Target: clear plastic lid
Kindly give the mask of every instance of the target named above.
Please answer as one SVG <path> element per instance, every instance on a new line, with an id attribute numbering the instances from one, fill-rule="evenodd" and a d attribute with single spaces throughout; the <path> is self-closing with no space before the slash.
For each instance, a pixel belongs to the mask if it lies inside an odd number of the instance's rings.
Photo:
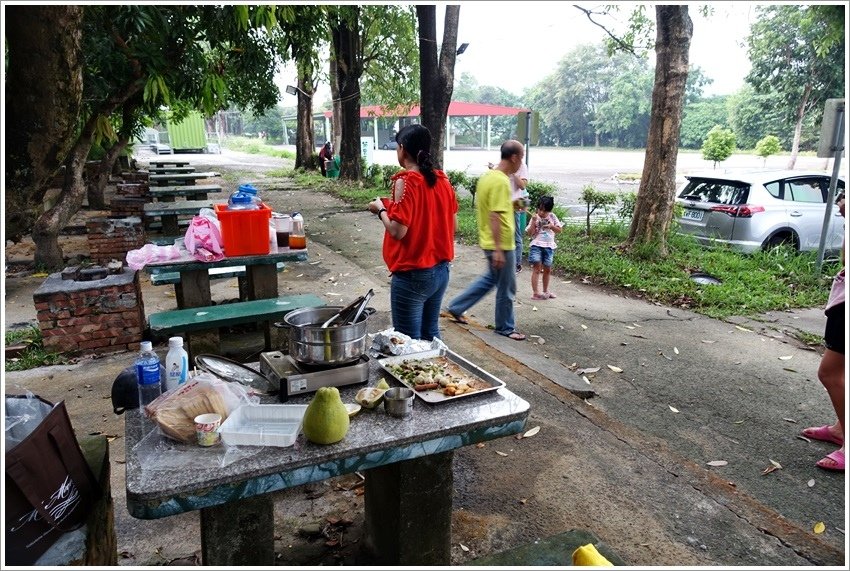
<path id="1" fill-rule="evenodd" d="M 171 348 L 178 347 L 182 347 L 184 343 L 184 341 L 182 337 L 179 336 L 169 337 L 169 347 Z"/>
<path id="2" fill-rule="evenodd" d="M 140 350 L 143 351 L 151 351 L 153 350 L 152 343 L 151 341 L 141 341 L 140 346 Z"/>

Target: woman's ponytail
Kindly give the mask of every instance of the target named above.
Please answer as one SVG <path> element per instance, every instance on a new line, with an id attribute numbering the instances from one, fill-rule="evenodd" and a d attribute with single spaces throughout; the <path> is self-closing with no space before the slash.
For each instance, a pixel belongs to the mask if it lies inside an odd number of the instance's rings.
<path id="1" fill-rule="evenodd" d="M 412 124 L 403 128 L 396 136 L 396 140 L 414 160 L 426 182 L 429 187 L 434 187 L 436 183 L 437 179 L 430 153 L 431 139 L 431 134 L 427 128 L 419 124 Z"/>

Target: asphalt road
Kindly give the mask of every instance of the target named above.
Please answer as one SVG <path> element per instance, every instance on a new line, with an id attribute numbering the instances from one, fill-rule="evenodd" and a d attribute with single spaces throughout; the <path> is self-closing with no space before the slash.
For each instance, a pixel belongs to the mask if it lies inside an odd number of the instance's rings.
<path id="1" fill-rule="evenodd" d="M 820 308 L 721 321 L 585 284 L 579 275 L 553 278 L 557 299 L 532 303 L 528 272 L 518 278 L 517 320 L 519 328 L 531 337 L 523 343 L 492 334 L 493 294 L 472 309 L 470 327 L 444 321 L 443 338 L 450 347 L 506 382 L 508 387 L 533 405 L 528 427 L 542 427 L 533 438 L 502 440 L 456 452 L 454 502 L 452 563 L 460 566 L 472 559 L 574 528 L 591 531 L 633 566 L 846 566 L 846 490 L 844 474 L 822 471 L 813 464 L 835 446 L 796 438 L 802 427 L 827 423 L 834 415 L 816 375 L 820 355 L 795 340 L 795 329 L 818 333 L 823 324 Z M 185 155 L 195 164 L 245 172 L 256 181 L 264 200 L 280 211 L 300 210 L 305 216 L 310 262 L 289 267 L 279 275 L 281 291 L 317 293 L 332 302 L 374 288 L 372 332 L 389 326 L 389 279 L 380 255 L 382 234 L 374 217 L 326 195 L 266 177 L 263 171 L 283 165 L 281 161 L 227 152 L 221 155 Z M 26 387 L 48 398 L 66 398 L 77 430 L 123 432 L 123 422 L 107 406 L 111 380 L 134 356 L 117 357 L 5 376 L 6 387 Z M 123 505 L 123 451 L 120 437 L 113 442 L 113 486 L 120 551 L 128 553 L 123 565 L 190 557 L 197 549 L 197 513 L 152 522 L 130 519 Z M 281 559 L 293 565 L 352 561 L 338 548 L 334 559 L 297 558 L 311 547 L 291 531 L 306 519 L 341 513 L 357 521 L 362 514 L 362 500 L 331 485 L 280 493 L 279 513 Z M 477 246 L 458 244 L 447 299 L 459 293 L 485 266 Z M 26 300 L 36 283 L 23 279 L 7 281 L 7 322 L 26 320 Z M 170 288 L 143 286 L 146 312 L 173 306 Z M 216 283 L 215 298 L 234 296 L 234 284 Z M 357 523 L 347 533 L 349 548 L 356 547 Z M 825 533 L 812 532 L 816 522 L 825 522 Z M 727 465 L 709 467 L 708 462 L 723 460 Z M 576 373 L 585 368 L 586 382 Z"/>

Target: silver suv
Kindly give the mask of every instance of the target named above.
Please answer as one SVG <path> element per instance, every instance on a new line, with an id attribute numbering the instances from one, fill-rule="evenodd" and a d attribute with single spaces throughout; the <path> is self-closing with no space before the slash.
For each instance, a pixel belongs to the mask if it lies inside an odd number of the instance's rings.
<path id="1" fill-rule="evenodd" d="M 695 236 L 699 242 L 706 245 L 723 244 L 742 252 L 752 252 L 786 243 L 799 251 L 817 251 L 819 244 L 831 176 L 815 171 L 774 170 L 742 173 L 701 173 L 687 176 L 688 181 L 675 200 L 683 207 L 678 232 Z M 833 252 L 841 249 L 844 226 L 838 208 L 834 207 L 828 230 L 825 250 Z M 840 177 L 837 183 L 836 197 L 844 193 L 845 181 Z"/>

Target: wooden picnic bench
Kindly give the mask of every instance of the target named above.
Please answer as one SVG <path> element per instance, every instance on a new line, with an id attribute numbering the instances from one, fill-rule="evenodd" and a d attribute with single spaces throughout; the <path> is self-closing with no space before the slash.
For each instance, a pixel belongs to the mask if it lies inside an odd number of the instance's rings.
<path id="1" fill-rule="evenodd" d="M 247 273 L 245 265 L 211 268 L 208 271 L 210 279 L 223 279 L 235 277 L 239 278 L 244 278 Z M 181 283 L 181 277 L 179 272 L 175 271 L 165 271 L 161 272 L 153 271 L 150 277 L 151 284 L 155 286 L 164 285 L 175 285 Z M 284 262 L 277 262 L 277 271 L 280 272 L 285 268 Z M 242 280 L 240 279 L 240 293 L 242 289 L 241 284 Z M 174 244 L 172 241 L 165 245 Z"/>
<path id="2" fill-rule="evenodd" d="M 170 235 L 179 235 L 178 215 L 189 215 L 193 216 L 198 215 L 201 208 L 213 208 L 213 202 L 209 200 L 184 200 L 186 201 L 164 202 L 148 203 L 143 206 L 144 210 L 144 214 L 147 220 L 161 218 L 163 234 Z"/>
<path id="3" fill-rule="evenodd" d="M 181 184 L 186 185 L 194 185 L 198 179 L 215 178 L 221 174 L 213 171 L 205 172 L 182 173 L 166 174 L 150 174 L 149 179 L 150 185 L 159 186 L 165 186 Z"/>
<path id="4" fill-rule="evenodd" d="M 168 165 L 180 167 L 181 166 L 187 166 L 191 163 L 189 161 L 181 160 L 153 160 L 149 162 L 149 167 L 156 167 L 160 168 Z"/>
<path id="5" fill-rule="evenodd" d="M 195 167 L 189 166 L 164 166 L 160 167 L 149 167 L 149 174 L 166 174 L 189 173 L 195 173 Z"/>
<path id="6" fill-rule="evenodd" d="M 214 193 L 223 191 L 221 185 L 180 185 L 178 186 L 161 186 L 149 187 L 149 193 L 155 199 L 162 202 L 170 202 L 174 201 L 176 196 L 185 196 L 190 199 L 197 200 L 207 200 L 207 193 Z"/>

